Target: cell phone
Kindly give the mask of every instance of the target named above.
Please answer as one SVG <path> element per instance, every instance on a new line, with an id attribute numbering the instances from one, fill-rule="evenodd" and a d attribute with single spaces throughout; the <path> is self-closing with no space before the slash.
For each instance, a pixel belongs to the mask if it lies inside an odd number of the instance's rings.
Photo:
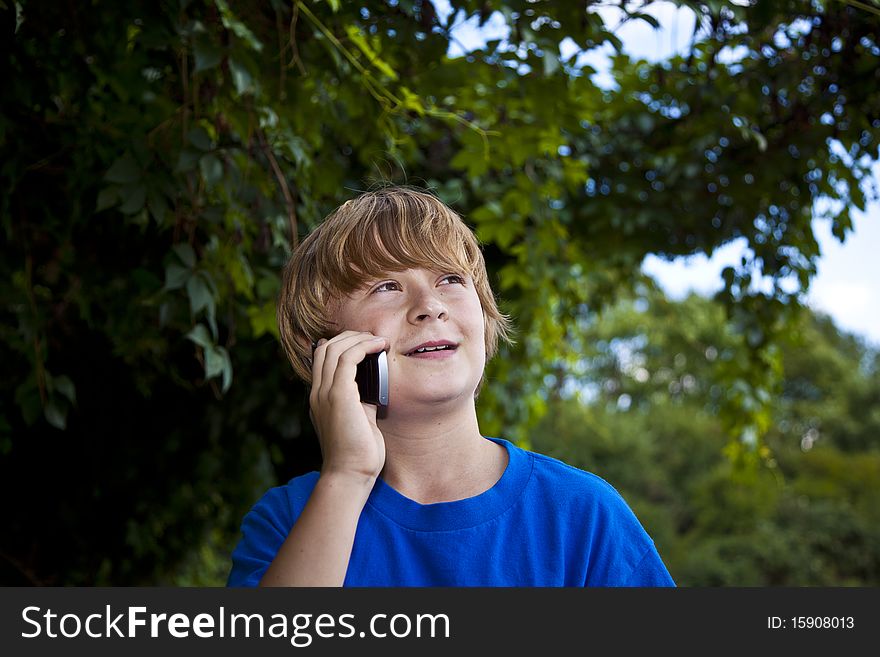
<path id="1" fill-rule="evenodd" d="M 359 363 L 357 367 L 356 380 L 359 388 L 361 401 L 383 407 L 388 407 L 388 370 L 387 355 L 385 351 L 368 354 L 364 360 Z"/>
<path id="2" fill-rule="evenodd" d="M 384 350 L 377 353 L 367 354 L 366 358 L 358 364 L 356 372 L 356 381 L 359 389 L 361 402 L 377 405 L 382 411 L 388 406 L 389 388 L 387 354 Z M 317 342 L 312 341 L 312 353 L 317 348 Z"/>

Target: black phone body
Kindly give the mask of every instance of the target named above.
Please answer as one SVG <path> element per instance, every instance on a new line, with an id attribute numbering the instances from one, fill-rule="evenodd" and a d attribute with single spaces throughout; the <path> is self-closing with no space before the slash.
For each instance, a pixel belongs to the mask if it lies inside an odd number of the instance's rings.
<path id="1" fill-rule="evenodd" d="M 377 353 L 368 354 L 365 359 L 358 364 L 357 368 L 356 379 L 360 392 L 361 401 L 383 407 L 387 407 L 389 395 L 387 354 L 384 350 Z"/>
<path id="2" fill-rule="evenodd" d="M 377 405 L 382 411 L 388 406 L 389 392 L 389 387 L 387 353 L 384 351 L 376 353 L 367 354 L 366 358 L 358 364 L 356 372 L 356 381 L 359 389 L 361 402 Z M 313 354 L 318 342 L 313 341 L 312 346 Z"/>

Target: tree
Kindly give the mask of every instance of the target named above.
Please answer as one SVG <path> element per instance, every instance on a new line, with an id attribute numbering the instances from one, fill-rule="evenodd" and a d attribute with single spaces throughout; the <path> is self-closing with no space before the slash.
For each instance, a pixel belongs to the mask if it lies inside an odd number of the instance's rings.
<path id="1" fill-rule="evenodd" d="M 792 316 L 818 257 L 810 223 L 817 198 L 831 198 L 827 212 L 841 238 L 849 231 L 848 207 L 865 203 L 864 171 L 878 151 L 878 40 L 876 15 L 841 3 L 768 2 L 748 8 L 721 2 L 683 2 L 701 17 L 691 54 L 657 65 L 615 57 L 616 90 L 602 91 L 559 50 L 568 37 L 584 50 L 618 42 L 590 2 L 452 2 L 453 9 L 484 20 L 497 9 L 511 28 L 510 37 L 460 58 L 449 59 L 450 26 L 428 1 L 370 3 L 203 0 L 72 5 L 25 0 L 0 6 L 9 51 L 1 118 L 2 322 L 0 356 L 11 374 L 0 386 L 0 468 L 7 500 L 38 483 L 29 501 L 13 513 L 2 550 L 11 571 L 24 581 L 82 583 L 173 581 L 197 544 L 229 545 L 240 517 L 261 489 L 320 463 L 302 388 L 283 364 L 273 313 L 280 266 L 298 240 L 338 203 L 379 180 L 428 184 L 465 216 L 481 237 L 496 288 L 519 329 L 519 344 L 492 363 L 479 406 L 485 430 L 524 443 L 545 406 L 544 377 L 576 364 L 575 337 L 581 323 L 635 284 L 645 254 L 708 253 L 735 237 L 746 237 L 756 256 L 728 274 L 724 297 L 749 358 L 722 381 L 741 392 L 721 409 L 729 435 L 763 434 L 779 370 L 777 339 Z M 776 282 L 767 294 L 749 284 L 760 271 Z M 800 287 L 792 294 L 781 281 L 791 274 Z M 634 11 L 626 20 L 652 20 Z"/>
<path id="2" fill-rule="evenodd" d="M 623 494 L 653 538 L 678 584 L 689 586 L 874 586 L 880 579 L 880 523 L 880 437 L 863 429 L 876 423 L 875 406 L 862 404 L 867 389 L 876 389 L 876 352 L 854 337 L 840 332 L 827 317 L 804 311 L 780 350 L 782 393 L 773 403 L 766 444 L 749 451 L 732 450 L 719 414 L 719 399 L 736 391 L 719 383 L 717 363 L 741 358 L 721 303 L 695 295 L 673 303 L 649 285 L 642 285 L 637 296 L 619 301 L 582 332 L 583 343 L 589 346 L 577 374 L 557 383 L 550 411 L 533 431 L 535 448 L 605 478 Z"/>

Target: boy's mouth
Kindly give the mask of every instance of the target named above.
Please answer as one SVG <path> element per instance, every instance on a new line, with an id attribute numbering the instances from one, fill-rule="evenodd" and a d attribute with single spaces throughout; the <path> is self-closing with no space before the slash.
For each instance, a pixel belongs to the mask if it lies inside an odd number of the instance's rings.
<path id="1" fill-rule="evenodd" d="M 414 356 L 442 352 L 454 351 L 458 345 L 448 340 L 441 340 L 437 341 L 432 341 L 423 343 L 405 353 L 406 356 Z"/>

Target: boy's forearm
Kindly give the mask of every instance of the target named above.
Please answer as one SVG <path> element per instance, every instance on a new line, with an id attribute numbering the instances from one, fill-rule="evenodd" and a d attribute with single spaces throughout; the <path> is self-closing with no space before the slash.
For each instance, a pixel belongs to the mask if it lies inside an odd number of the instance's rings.
<path id="1" fill-rule="evenodd" d="M 260 582 L 260 586 L 342 586 L 347 570 L 359 517 L 375 481 L 364 478 L 358 479 L 340 475 L 323 474 L 318 480 L 307 503 L 281 548 Z"/>

